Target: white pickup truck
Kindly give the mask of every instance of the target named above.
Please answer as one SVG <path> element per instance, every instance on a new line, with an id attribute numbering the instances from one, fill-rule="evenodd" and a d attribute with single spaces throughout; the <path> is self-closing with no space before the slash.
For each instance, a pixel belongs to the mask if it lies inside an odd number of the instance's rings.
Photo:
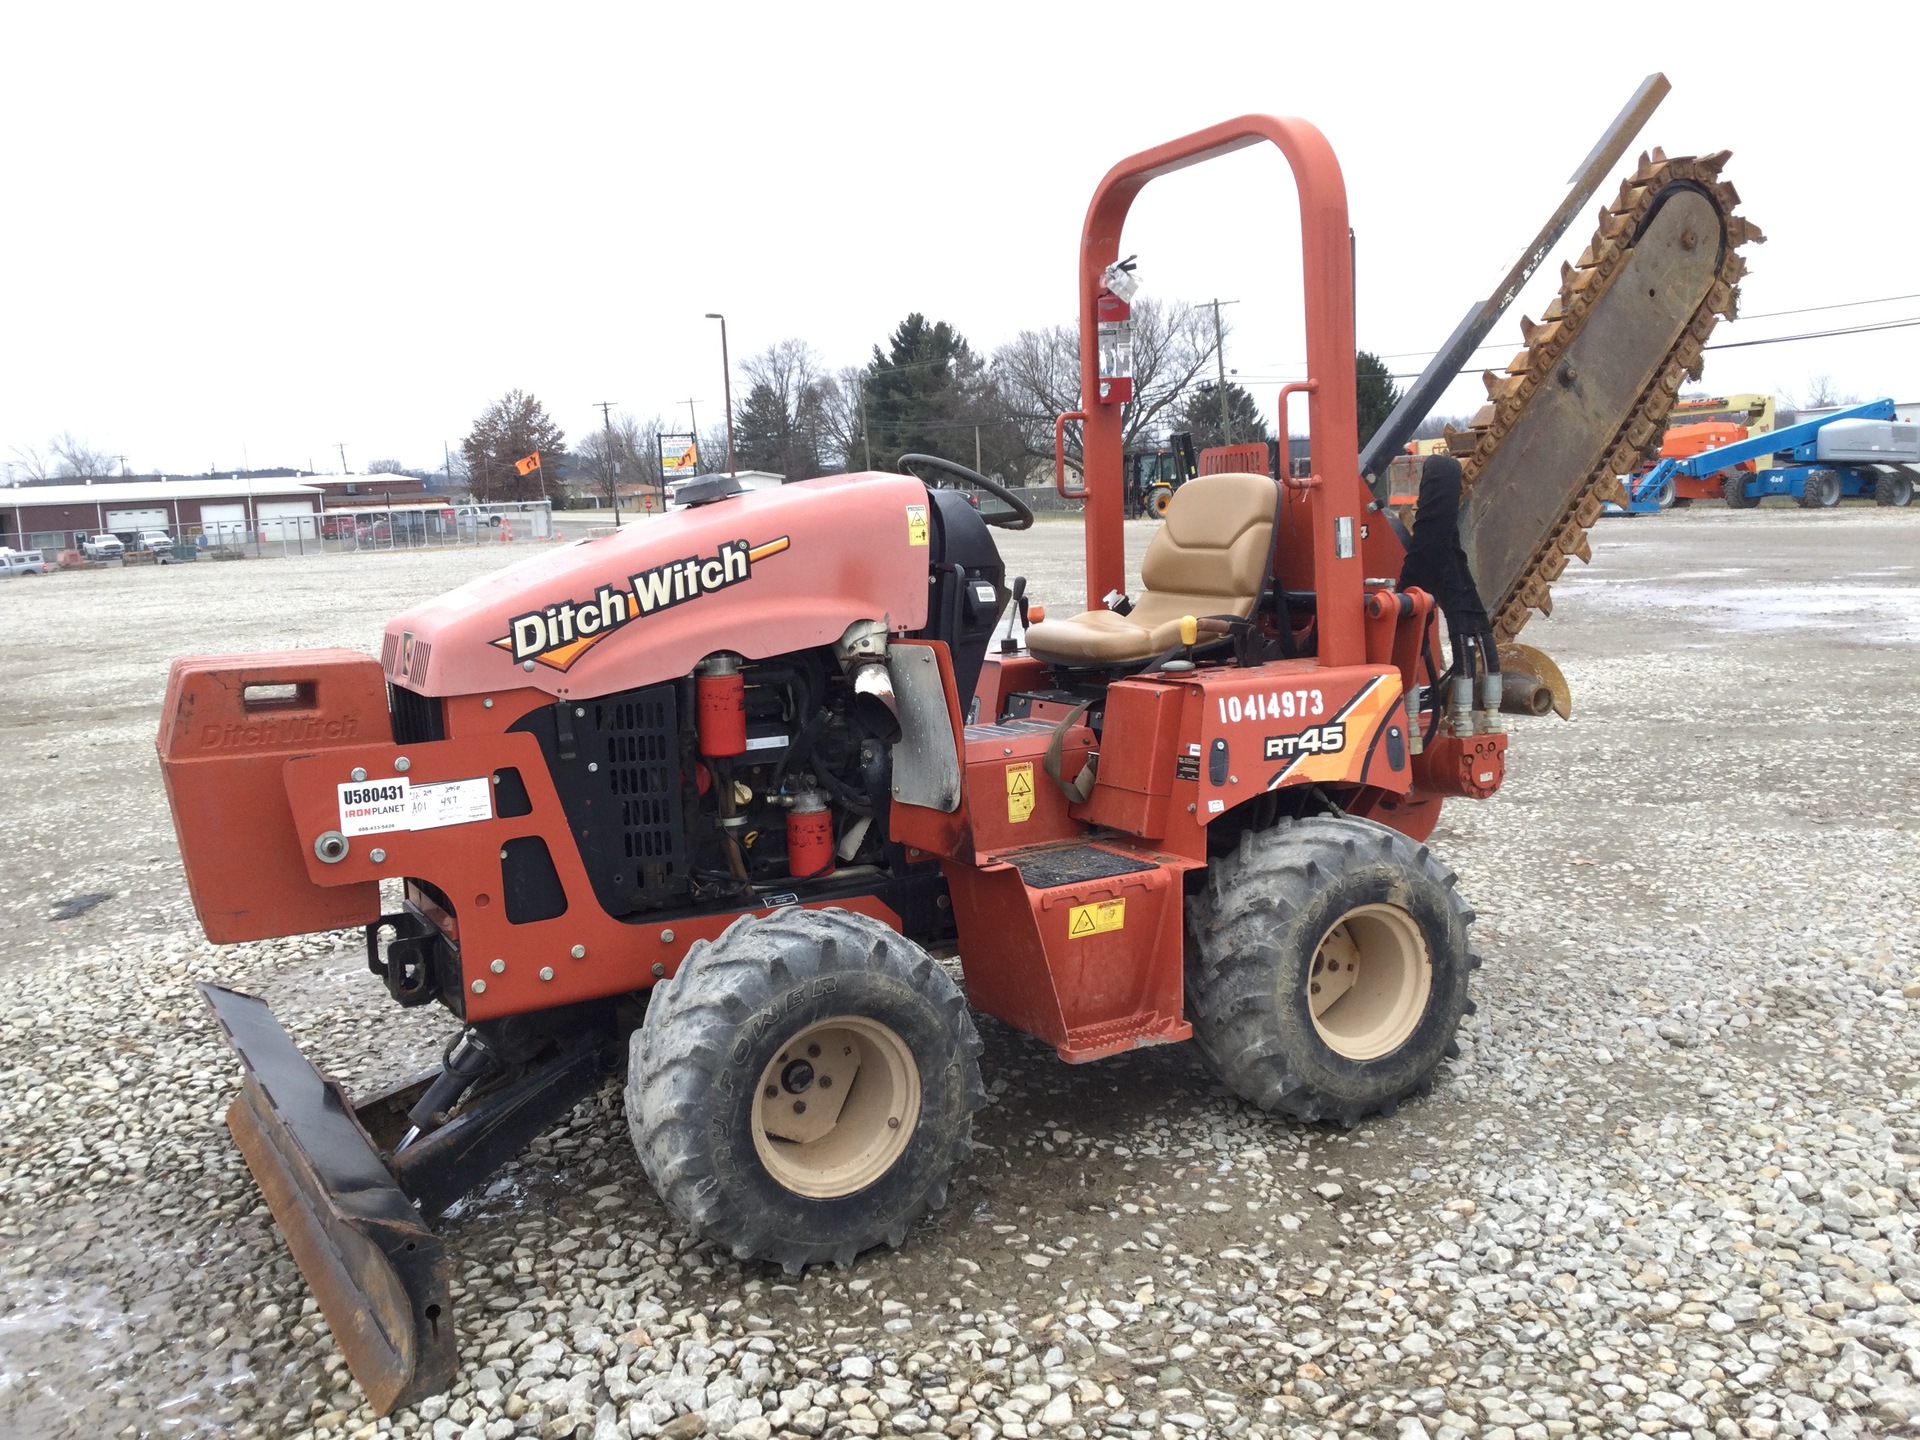
<path id="1" fill-rule="evenodd" d="M 81 538 L 80 548 L 85 558 L 92 560 L 103 560 L 124 557 L 125 549 L 123 542 L 111 533 L 102 533 Z"/>
<path id="2" fill-rule="evenodd" d="M 136 539 L 136 550 L 150 554 L 156 563 L 163 564 L 173 563 L 175 559 L 174 544 L 172 537 L 166 531 L 150 530 L 140 532 Z"/>

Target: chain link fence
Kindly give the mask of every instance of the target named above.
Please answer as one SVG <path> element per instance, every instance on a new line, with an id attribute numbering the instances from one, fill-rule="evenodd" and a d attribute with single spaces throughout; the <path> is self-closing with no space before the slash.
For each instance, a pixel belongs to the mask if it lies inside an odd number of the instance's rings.
<path id="1" fill-rule="evenodd" d="M 495 503 L 422 504 L 260 516 L 116 531 L 26 528 L 23 534 L 0 537 L 0 547 L 39 552 L 49 566 L 170 564 L 272 557 L 295 557 L 538 543 L 556 538 L 551 507 L 546 501 Z"/>

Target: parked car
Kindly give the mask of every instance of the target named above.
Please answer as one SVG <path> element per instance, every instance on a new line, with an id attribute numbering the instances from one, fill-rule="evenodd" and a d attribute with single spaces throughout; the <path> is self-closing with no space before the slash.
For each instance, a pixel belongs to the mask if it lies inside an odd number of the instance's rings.
<path id="1" fill-rule="evenodd" d="M 156 562 L 163 564 L 172 563 L 175 558 L 173 538 L 166 532 L 153 530 L 138 533 L 136 544 L 137 549 L 151 554 Z"/>
<path id="2" fill-rule="evenodd" d="M 81 551 L 86 558 L 96 560 L 120 558 L 124 556 L 125 546 L 117 536 L 106 533 L 82 537 L 80 544 Z"/>
<path id="3" fill-rule="evenodd" d="M 0 576 L 46 574 L 48 569 L 42 552 L 38 550 L 19 551 L 8 549 L 0 549 Z"/>

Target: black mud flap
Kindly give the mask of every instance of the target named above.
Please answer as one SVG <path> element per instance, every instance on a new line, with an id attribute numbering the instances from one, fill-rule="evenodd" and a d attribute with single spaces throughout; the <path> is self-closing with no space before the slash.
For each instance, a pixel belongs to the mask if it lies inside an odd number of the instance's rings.
<path id="1" fill-rule="evenodd" d="M 387 1166 L 341 1087 L 306 1059 L 261 999 L 204 983 L 199 988 L 247 1071 L 243 1089 L 228 1111 L 227 1122 L 352 1372 L 379 1416 L 449 1388 L 457 1370 L 457 1355 L 445 1250 Z"/>

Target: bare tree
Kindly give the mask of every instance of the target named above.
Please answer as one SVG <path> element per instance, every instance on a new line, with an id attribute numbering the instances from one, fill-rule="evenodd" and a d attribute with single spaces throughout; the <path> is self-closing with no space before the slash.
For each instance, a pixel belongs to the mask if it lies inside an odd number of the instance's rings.
<path id="1" fill-rule="evenodd" d="M 53 478 L 54 472 L 52 459 L 33 447 L 16 447 L 12 448 L 16 463 L 29 481 L 43 481 Z"/>
<path id="2" fill-rule="evenodd" d="M 109 452 L 97 450 L 70 432 L 62 432 L 49 445 L 53 461 L 53 476 L 67 478 L 95 478 L 107 476 L 112 473 L 115 456 Z"/>
<path id="3" fill-rule="evenodd" d="M 1163 426 L 1169 412 L 1201 377 L 1216 355 L 1216 338 L 1211 315 L 1181 302 L 1165 302 L 1149 298 L 1134 303 L 1134 399 L 1123 408 L 1123 445 L 1129 449 Z M 1062 325 L 1024 332 L 994 353 L 992 375 L 1030 457 L 1052 456 L 1055 417 L 1081 407 L 1079 334 L 1076 327 Z M 1067 447 L 1069 458 L 1078 460 L 1079 443 L 1070 430 Z"/>
<path id="4" fill-rule="evenodd" d="M 789 337 L 743 362 L 741 368 L 747 381 L 745 398 L 736 417 L 737 461 L 742 468 L 772 470 L 790 479 L 808 479 L 824 471 L 823 454 L 831 445 L 826 407 L 831 382 L 816 354 L 804 340 Z"/>
<path id="5" fill-rule="evenodd" d="M 13 447 L 16 462 L 30 480 L 39 481 L 68 478 L 80 479 L 105 477 L 112 474 L 116 456 L 108 452 L 96 450 L 69 432 L 63 432 L 49 442 L 45 452 L 33 447 Z"/>
<path id="6" fill-rule="evenodd" d="M 1472 416 L 1463 414 L 1453 415 L 1435 413 L 1430 415 L 1417 426 L 1411 438 L 1415 440 L 1434 439 L 1441 438 L 1445 433 L 1446 427 L 1450 425 L 1456 430 L 1463 431 L 1470 427 Z"/>
<path id="7" fill-rule="evenodd" d="M 727 431 L 724 418 L 696 436 L 696 442 L 699 474 L 727 473 L 728 457 Z M 739 462 L 736 456 L 736 469 Z"/>
<path id="8" fill-rule="evenodd" d="M 650 431 L 626 411 L 608 416 L 599 427 L 584 431 L 574 451 L 576 475 L 582 477 L 583 487 L 616 509 L 619 487 L 658 480 L 657 420 Z"/>
<path id="9" fill-rule="evenodd" d="M 822 434 L 820 457 L 823 465 L 837 465 L 845 471 L 868 468 L 866 440 L 861 401 L 864 370 L 858 366 L 847 366 L 822 380 L 820 395 Z"/>
<path id="10" fill-rule="evenodd" d="M 1797 395 L 1781 390 L 1781 395 L 1797 410 L 1819 409 L 1853 404 L 1858 402 L 1858 395 L 1852 392 L 1841 392 L 1833 375 L 1823 372 L 1809 377 L 1804 388 Z"/>

